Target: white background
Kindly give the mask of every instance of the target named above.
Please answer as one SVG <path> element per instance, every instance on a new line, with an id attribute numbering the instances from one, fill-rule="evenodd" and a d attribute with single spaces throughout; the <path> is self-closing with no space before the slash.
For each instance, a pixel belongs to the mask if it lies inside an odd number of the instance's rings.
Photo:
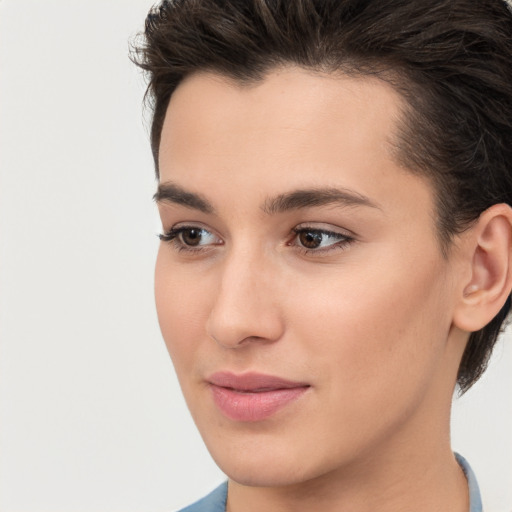
<path id="1" fill-rule="evenodd" d="M 0 0 L 0 512 L 43 512 L 170 511 L 191 502 L 224 479 L 209 457 L 187 413 L 157 326 L 152 294 L 153 266 L 159 228 L 151 198 L 155 185 L 147 132 L 142 120 L 143 77 L 128 59 L 128 40 L 141 28 L 151 1 Z M 453 422 L 453 447 L 468 458 L 477 473 L 490 512 L 512 511 L 512 338 L 499 345 L 487 376 L 456 405 Z"/>

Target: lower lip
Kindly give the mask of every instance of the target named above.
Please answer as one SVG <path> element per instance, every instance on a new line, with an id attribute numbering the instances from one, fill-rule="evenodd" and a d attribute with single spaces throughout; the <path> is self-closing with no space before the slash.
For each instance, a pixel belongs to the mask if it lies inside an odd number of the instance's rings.
<path id="1" fill-rule="evenodd" d="M 293 402 L 303 395 L 308 388 L 308 386 L 290 388 L 277 389 L 259 392 L 243 392 L 228 388 L 212 385 L 211 387 L 214 401 L 217 406 L 224 415 L 233 420 L 244 422 L 254 422 L 261 421 L 273 415 L 281 409 Z"/>

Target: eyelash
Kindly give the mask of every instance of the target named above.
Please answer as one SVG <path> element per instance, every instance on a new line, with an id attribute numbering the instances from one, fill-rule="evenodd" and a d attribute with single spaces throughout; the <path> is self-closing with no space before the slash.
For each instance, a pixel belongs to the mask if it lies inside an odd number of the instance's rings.
<path id="1" fill-rule="evenodd" d="M 162 234 L 157 235 L 161 241 L 171 244 L 178 252 L 185 251 L 189 253 L 196 253 L 205 251 L 209 247 L 201 246 L 192 246 L 185 243 L 182 239 L 183 233 L 193 230 L 210 233 L 207 229 L 197 226 L 179 226 L 181 227 L 172 228 L 168 231 Z M 216 245 L 222 245 L 221 243 Z"/>
<path id="2" fill-rule="evenodd" d="M 292 230 L 293 235 L 293 239 L 285 244 L 288 246 L 294 246 L 302 255 L 323 255 L 338 250 L 345 250 L 355 241 L 355 237 L 346 234 L 329 230 L 309 227 L 297 227 Z M 168 231 L 158 236 L 161 241 L 171 244 L 176 251 L 181 252 L 186 252 L 191 254 L 203 252 L 210 249 L 212 245 L 194 246 L 185 243 L 182 239 L 183 233 L 193 230 L 209 233 L 212 233 L 203 227 L 193 226 L 183 226 L 172 228 Z M 295 243 L 300 235 L 307 233 L 324 237 L 332 237 L 339 240 L 325 248 L 308 248 Z M 224 245 L 222 243 L 213 245 Z"/>

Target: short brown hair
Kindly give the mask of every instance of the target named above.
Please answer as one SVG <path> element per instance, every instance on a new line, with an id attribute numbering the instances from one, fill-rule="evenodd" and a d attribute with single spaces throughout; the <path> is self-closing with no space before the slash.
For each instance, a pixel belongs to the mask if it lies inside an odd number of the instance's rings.
<path id="1" fill-rule="evenodd" d="M 494 204 L 503 202 L 512 205 L 512 16 L 504 0 L 165 0 L 151 10 L 147 17 L 142 42 L 134 47 L 133 60 L 149 74 L 148 93 L 152 108 L 151 144 L 158 176 L 158 156 L 162 127 L 170 97 L 183 78 L 197 71 L 212 71 L 245 83 L 261 81 L 270 70 L 288 64 L 319 71 L 363 76 L 374 75 L 390 82 L 407 102 L 397 141 L 399 159 L 410 171 L 427 175 L 436 188 L 438 230 L 442 251 L 446 252 L 453 236 L 468 227 L 485 210 Z M 458 383 L 462 394 L 482 375 L 510 308 L 510 297 L 499 313 L 484 329 L 471 334 L 459 368 Z"/>

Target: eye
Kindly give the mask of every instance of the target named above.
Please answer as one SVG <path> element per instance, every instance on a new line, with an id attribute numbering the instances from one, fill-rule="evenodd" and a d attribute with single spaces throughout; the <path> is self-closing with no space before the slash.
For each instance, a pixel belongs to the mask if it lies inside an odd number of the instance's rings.
<path id="1" fill-rule="evenodd" d="M 181 226 L 177 227 L 174 227 L 167 232 L 159 235 L 160 240 L 174 244 L 179 250 L 199 250 L 207 246 L 219 245 L 222 244 L 222 240 L 205 228 L 196 226 Z"/>
<path id="2" fill-rule="evenodd" d="M 295 237 L 289 245 L 294 245 L 302 249 L 306 252 L 323 252 L 335 249 L 340 249 L 344 248 L 354 241 L 354 238 L 346 234 L 338 232 L 316 228 L 302 227 L 298 227 L 294 229 Z"/>

